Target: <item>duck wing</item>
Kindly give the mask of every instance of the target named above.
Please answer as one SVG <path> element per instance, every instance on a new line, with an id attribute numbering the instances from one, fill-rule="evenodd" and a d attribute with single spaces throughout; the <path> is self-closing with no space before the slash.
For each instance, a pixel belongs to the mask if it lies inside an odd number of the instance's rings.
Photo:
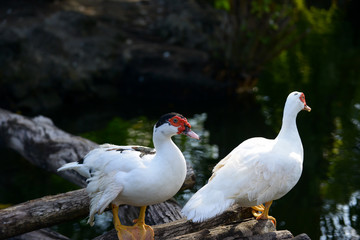
<path id="1" fill-rule="evenodd" d="M 93 226 L 95 212 L 101 214 L 105 209 L 122 191 L 124 187 L 123 183 L 121 181 L 121 176 L 139 168 L 145 168 L 152 159 L 156 153 L 155 149 L 141 146 L 121 146 L 109 144 L 104 144 L 89 152 L 81 161 L 66 164 L 57 170 L 60 171 L 72 169 L 87 178 L 87 191 L 91 200 L 90 205 L 90 213 L 88 223 Z"/>
<path id="2" fill-rule="evenodd" d="M 105 144 L 89 152 L 84 158 L 83 163 L 84 167 L 88 168 L 89 172 L 100 171 L 105 172 L 103 173 L 111 172 L 115 170 L 124 172 L 128 172 L 134 169 L 139 168 L 146 167 L 151 160 L 155 156 L 156 150 L 151 148 L 140 146 L 121 146 L 109 144 Z"/>

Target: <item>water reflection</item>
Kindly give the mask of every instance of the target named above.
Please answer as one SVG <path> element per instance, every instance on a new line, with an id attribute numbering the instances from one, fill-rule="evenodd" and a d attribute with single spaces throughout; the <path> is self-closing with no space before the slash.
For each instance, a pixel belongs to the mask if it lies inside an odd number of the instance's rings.
<path id="1" fill-rule="evenodd" d="M 360 239 L 360 235 L 358 233 L 356 229 L 359 229 L 359 215 L 360 195 L 360 191 L 357 191 L 352 194 L 348 203 L 344 204 L 335 204 L 336 208 L 333 209 L 334 202 L 326 201 L 323 206 L 324 214 L 321 218 L 320 222 L 322 235 L 320 239 L 322 240 L 329 239 Z"/>
<path id="2" fill-rule="evenodd" d="M 360 239 L 359 233 L 360 227 L 359 215 L 360 213 L 360 184 L 360 153 L 359 136 L 360 130 L 359 126 L 360 104 L 356 104 L 350 108 L 350 116 L 346 115 L 340 115 L 334 118 L 334 123 L 335 129 L 332 135 L 333 142 L 331 146 L 327 148 L 324 155 L 329 160 L 328 177 L 322 184 L 322 192 L 324 196 L 324 201 L 322 215 L 320 220 L 321 228 L 321 239 Z"/>

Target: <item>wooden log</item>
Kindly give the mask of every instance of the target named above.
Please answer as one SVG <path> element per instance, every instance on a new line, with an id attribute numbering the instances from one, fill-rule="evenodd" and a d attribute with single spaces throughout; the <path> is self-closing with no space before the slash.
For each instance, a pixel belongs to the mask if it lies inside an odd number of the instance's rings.
<path id="1" fill-rule="evenodd" d="M 266 232 L 271 225 L 274 225 L 269 221 L 263 221 L 249 220 L 243 222 L 234 224 L 226 225 L 221 226 L 210 229 L 204 229 L 200 231 L 193 233 L 171 238 L 173 240 L 195 240 L 199 239 L 206 240 L 220 239 L 235 240 L 243 239 L 250 240 L 269 240 L 288 239 L 294 237 L 290 232 L 286 230 L 282 231 L 274 231 Z"/>
<path id="2" fill-rule="evenodd" d="M 85 189 L 78 190 L 53 196 L 47 196 L 39 199 L 33 200 L 0 210 L 0 239 L 4 239 L 24 233 L 33 231 L 42 228 L 51 226 L 62 222 L 84 217 L 88 214 L 89 200 Z"/>
<path id="3" fill-rule="evenodd" d="M 0 239 L 2 239 L 18 235 L 24 233 L 54 225 L 67 221 L 79 218 L 84 218 L 88 215 L 89 199 L 85 189 L 78 190 L 52 196 L 48 196 L 23 203 L 0 210 Z M 180 207 L 175 200 L 171 199 L 163 203 L 150 206 L 146 218 L 146 222 L 149 224 L 167 223 L 181 218 Z M 133 224 L 133 220 L 138 218 L 138 208 L 127 206 L 123 206 L 119 214 L 122 221 L 127 224 Z"/>
<path id="4" fill-rule="evenodd" d="M 0 109 L 0 142 L 6 146 L 13 149 L 23 156 L 27 160 L 33 164 L 46 170 L 57 174 L 57 169 L 64 164 L 69 162 L 78 161 L 89 151 L 98 146 L 96 143 L 80 137 L 69 134 L 56 127 L 50 119 L 42 116 L 40 116 L 33 118 L 29 118 Z M 86 186 L 85 179 L 74 171 L 65 171 L 60 173 L 60 175 L 71 182 L 83 187 Z"/>
<path id="5" fill-rule="evenodd" d="M 170 223 L 153 226 L 155 233 L 155 239 L 160 240 L 195 240 L 199 239 L 208 240 L 218 239 L 237 240 L 280 240 L 284 239 L 293 240 L 311 240 L 306 234 L 301 234 L 295 237 L 294 237 L 290 231 L 286 230 L 276 231 L 276 230 L 273 224 L 270 220 L 256 220 L 253 218 L 248 218 L 243 220 L 237 219 L 235 222 L 234 219 L 242 215 L 247 217 L 251 211 L 249 208 L 237 208 L 237 210 L 228 210 L 223 214 L 208 221 L 201 223 L 193 223 L 184 219 L 178 220 Z M 116 232 L 114 229 L 94 239 L 95 240 L 118 240 Z"/>
<path id="6" fill-rule="evenodd" d="M 235 205 L 230 208 L 220 215 L 208 220 L 203 222 L 197 223 L 183 219 L 169 223 L 164 224 L 156 226 L 154 226 L 155 236 L 160 239 L 167 239 L 183 235 L 185 234 L 199 231 L 203 229 L 208 229 L 212 228 L 216 226 L 224 225 L 232 223 L 237 222 L 242 219 L 246 219 L 252 217 L 251 210 L 250 208 L 245 208 Z"/>
<path id="7" fill-rule="evenodd" d="M 204 229 L 209 229 L 220 225 L 224 225 L 232 223 L 237 222 L 241 219 L 252 217 L 250 208 L 243 208 L 235 205 L 226 211 L 222 214 L 207 221 L 199 223 L 194 223 L 185 219 L 182 219 L 175 221 L 163 224 L 152 226 L 155 232 L 155 239 L 169 239 L 186 234 L 195 232 L 200 231 Z M 116 230 L 112 230 L 96 238 L 96 240 L 117 240 Z M 273 229 L 275 231 L 274 225 L 270 225 Z"/>

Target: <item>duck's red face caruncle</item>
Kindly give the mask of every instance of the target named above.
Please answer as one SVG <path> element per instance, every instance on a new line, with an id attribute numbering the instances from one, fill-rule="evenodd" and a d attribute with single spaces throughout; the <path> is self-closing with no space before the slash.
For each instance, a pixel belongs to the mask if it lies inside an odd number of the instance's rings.
<path id="1" fill-rule="evenodd" d="M 171 125 L 178 128 L 178 130 L 177 134 L 184 134 L 190 137 L 197 139 L 199 139 L 198 135 L 191 130 L 191 126 L 189 122 L 188 122 L 186 118 L 182 118 L 178 116 L 174 116 L 168 120 Z"/>
<path id="2" fill-rule="evenodd" d="M 311 111 L 311 109 L 306 103 L 305 97 L 304 93 L 301 93 L 300 98 L 301 102 L 305 103 L 304 104 L 304 109 L 302 110 L 305 110 L 309 112 Z"/>
<path id="3" fill-rule="evenodd" d="M 186 127 L 190 129 L 191 127 L 191 126 L 188 122 L 186 118 L 182 118 L 178 116 L 175 116 L 169 119 L 170 124 L 178 128 L 178 130 L 177 134 L 181 134 L 182 132 L 186 130 Z"/>

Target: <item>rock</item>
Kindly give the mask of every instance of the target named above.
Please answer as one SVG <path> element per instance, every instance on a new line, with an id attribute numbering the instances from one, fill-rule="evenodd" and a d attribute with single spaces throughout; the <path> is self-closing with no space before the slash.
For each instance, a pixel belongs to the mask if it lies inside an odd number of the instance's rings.
<path id="1" fill-rule="evenodd" d="M 291 239 L 294 240 L 311 240 L 311 239 L 307 234 L 303 233 L 301 234 L 300 234 L 296 236 L 293 238 Z"/>
<path id="2" fill-rule="evenodd" d="M 223 85 L 205 74 L 204 70 L 210 60 L 208 54 L 201 50 L 168 44 L 157 35 L 159 27 L 173 27 L 166 19 L 167 25 L 161 26 L 156 22 L 161 22 L 161 14 L 155 15 L 151 10 L 161 7 L 157 1 L 129 2 L 124 1 L 103 3 L 75 0 L 73 1 L 45 2 L 35 8 L 28 2 L 13 1 L 11 6 L 1 5 L 0 10 L 12 8 L 12 13 L 0 27 L 0 92 L 2 99 L 0 107 L 31 114 L 58 109 L 68 103 L 81 104 L 91 101 L 113 102 L 135 97 L 134 101 L 148 101 L 151 95 L 154 102 L 165 99 L 171 99 L 176 93 L 183 101 L 203 100 L 209 91 L 217 90 Z"/>

